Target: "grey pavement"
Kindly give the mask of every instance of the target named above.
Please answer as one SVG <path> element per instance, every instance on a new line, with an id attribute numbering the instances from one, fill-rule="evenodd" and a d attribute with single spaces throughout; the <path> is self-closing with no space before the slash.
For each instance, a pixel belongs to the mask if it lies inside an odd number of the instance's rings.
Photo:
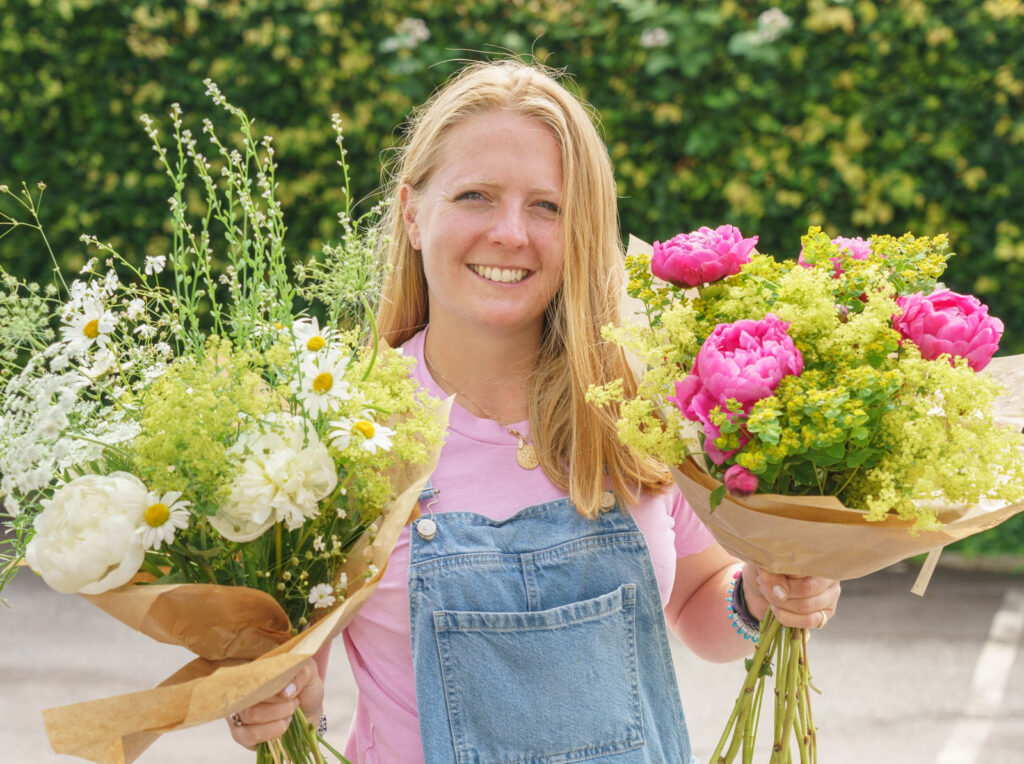
<path id="1" fill-rule="evenodd" d="M 845 584 L 838 614 L 824 631 L 813 634 L 809 655 L 815 683 L 823 692 L 813 700 L 821 764 L 990 764 L 1024 764 L 1024 658 L 1018 652 L 1024 620 L 1024 577 L 939 567 L 924 598 L 909 593 L 915 571 L 901 565 Z M 51 752 L 39 712 L 45 708 L 151 687 L 191 658 L 184 649 L 156 643 L 129 629 L 79 598 L 54 593 L 26 570 L 4 591 L 11 608 L 0 608 L 0 761 L 4 764 L 55 764 L 77 760 Z M 672 642 L 677 674 L 696 755 L 706 763 L 742 682 L 742 663 L 710 664 L 693 657 L 679 642 Z M 138 760 L 146 764 L 219 763 L 251 764 L 255 757 L 232 742 L 223 723 L 219 722 L 165 734 Z M 329 739 L 341 747 L 353 708 L 354 689 L 341 644 L 334 651 L 328 682 Z"/>

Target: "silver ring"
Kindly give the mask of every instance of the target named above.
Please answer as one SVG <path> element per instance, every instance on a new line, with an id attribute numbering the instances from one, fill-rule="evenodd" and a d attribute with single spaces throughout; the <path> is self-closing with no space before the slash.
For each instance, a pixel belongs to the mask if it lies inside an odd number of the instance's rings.
<path id="1" fill-rule="evenodd" d="M 239 713 L 236 712 L 229 715 L 229 720 L 231 724 L 235 727 L 240 727 L 245 726 L 241 718 Z"/>
<path id="2" fill-rule="evenodd" d="M 820 617 L 820 623 L 814 628 L 820 629 L 824 628 L 828 621 L 829 617 L 825 610 L 819 610 L 818 613 Z"/>

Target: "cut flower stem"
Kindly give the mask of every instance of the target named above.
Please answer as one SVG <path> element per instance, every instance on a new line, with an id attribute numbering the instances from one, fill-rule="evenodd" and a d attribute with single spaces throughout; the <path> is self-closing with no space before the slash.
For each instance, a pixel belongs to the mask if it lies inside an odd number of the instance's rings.
<path id="1" fill-rule="evenodd" d="M 817 764 L 815 731 L 810 706 L 811 679 L 807 661 L 808 630 L 783 627 L 769 610 L 761 624 L 761 635 L 753 656 L 746 662 L 747 674 L 724 731 L 710 759 L 715 764 L 731 764 L 739 755 L 743 764 L 753 764 L 755 744 L 766 681 L 769 676 L 775 676 L 772 741 L 769 764 L 792 764 L 794 741 L 800 764 Z"/>

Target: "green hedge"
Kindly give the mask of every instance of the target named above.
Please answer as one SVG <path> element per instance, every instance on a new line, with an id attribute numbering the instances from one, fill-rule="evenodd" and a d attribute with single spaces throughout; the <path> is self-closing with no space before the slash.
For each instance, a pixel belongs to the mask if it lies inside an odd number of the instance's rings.
<path id="1" fill-rule="evenodd" d="M 619 176 L 623 228 L 651 240 L 726 220 L 760 236 L 762 250 L 796 254 L 799 234 L 811 223 L 845 235 L 949 231 L 958 253 L 947 279 L 953 288 L 978 293 L 1011 328 L 1003 351 L 1024 351 L 1024 242 L 1022 205 L 1024 121 L 1024 4 L 1016 0 L 782 1 L 775 7 L 755 2 L 658 2 L 654 0 L 505 0 L 348 2 L 264 0 L 114 3 L 91 0 L 5 0 L 0 18 L 0 183 L 43 180 L 48 184 L 46 221 L 61 258 L 70 268 L 86 259 L 76 236 L 85 230 L 137 253 L 160 250 L 167 185 L 156 169 L 137 114 L 165 115 L 170 102 L 179 101 L 194 120 L 210 112 L 200 81 L 210 75 L 278 141 L 282 187 L 296 257 L 305 258 L 333 235 L 341 196 L 328 115 L 335 110 L 344 114 L 355 188 L 368 195 L 379 185 L 379 165 L 409 107 L 422 101 L 456 66 L 454 60 L 517 51 L 567 69 L 599 112 Z M 0 264 L 21 274 L 40 276 L 47 263 L 27 257 L 23 237 L 0 239 Z"/>
<path id="2" fill-rule="evenodd" d="M 730 222 L 759 237 L 762 251 L 796 255 L 800 234 L 812 223 L 845 235 L 949 232 L 958 253 L 946 279 L 955 290 L 976 292 L 1008 326 L 1003 352 L 1024 352 L 1024 220 L 1021 215 L 1024 180 L 1024 4 L 1018 0 L 781 0 L 776 6 L 748 1 L 570 0 L 496 0 L 341 2 L 322 0 L 188 0 L 128 3 L 91 0 L 0 0 L 0 184 L 47 182 L 44 221 L 63 266 L 74 270 L 89 257 L 76 237 L 87 231 L 139 258 L 165 248 L 165 201 L 170 192 L 137 118 L 144 111 L 157 117 L 166 135 L 170 102 L 180 102 L 197 135 L 201 117 L 214 114 L 200 83 L 209 75 L 277 141 L 281 190 L 294 258 L 306 259 L 334 236 L 342 197 L 329 114 L 343 114 L 355 192 L 370 196 L 380 183 L 380 162 L 397 139 L 396 125 L 464 60 L 518 52 L 566 69 L 598 110 L 618 175 L 623 229 L 653 241 L 702 225 Z M 26 232 L 0 238 L 0 265 L 21 276 L 45 279 L 50 263 Z"/>

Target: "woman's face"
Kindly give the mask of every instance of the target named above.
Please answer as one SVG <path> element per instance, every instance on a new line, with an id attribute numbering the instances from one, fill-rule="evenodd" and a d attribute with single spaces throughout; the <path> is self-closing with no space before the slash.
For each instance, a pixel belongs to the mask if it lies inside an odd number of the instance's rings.
<path id="1" fill-rule="evenodd" d="M 542 122 L 504 111 L 490 111 L 468 118 L 449 129 L 442 142 L 436 171 L 418 192 L 407 185 L 401 191 L 403 217 L 412 245 L 421 252 L 427 283 L 431 324 L 465 328 L 484 328 L 494 331 L 531 331 L 541 335 L 544 311 L 561 285 L 564 251 L 560 210 L 562 182 L 560 151 L 553 133 Z"/>

